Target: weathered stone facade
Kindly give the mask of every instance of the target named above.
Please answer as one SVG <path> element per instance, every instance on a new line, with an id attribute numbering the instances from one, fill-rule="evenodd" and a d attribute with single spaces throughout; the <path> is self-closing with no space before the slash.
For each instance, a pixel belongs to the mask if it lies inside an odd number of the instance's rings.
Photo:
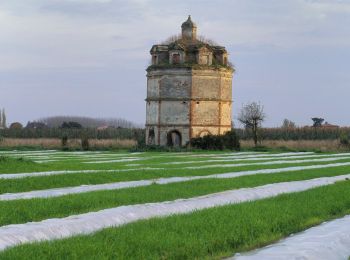
<path id="1" fill-rule="evenodd" d="M 168 44 L 154 45 L 151 50 L 152 64 L 147 68 L 146 143 L 150 145 L 167 145 L 171 146 L 186 145 L 191 138 L 211 134 L 223 134 L 231 129 L 232 80 L 233 70 L 228 63 L 227 53 L 224 47 L 211 45 L 197 39 L 197 28 L 190 18 L 182 24 L 182 37 Z"/>

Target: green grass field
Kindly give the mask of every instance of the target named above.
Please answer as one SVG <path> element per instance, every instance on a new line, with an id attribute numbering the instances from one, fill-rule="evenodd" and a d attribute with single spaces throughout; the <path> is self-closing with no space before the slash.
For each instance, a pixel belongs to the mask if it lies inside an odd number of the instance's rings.
<path id="1" fill-rule="evenodd" d="M 338 176 L 350 174 L 350 154 L 304 153 L 272 153 L 254 152 L 248 153 L 218 152 L 164 153 L 63 152 L 59 151 L 1 151 L 0 156 L 0 259 L 218 259 L 273 243 L 279 239 L 327 221 L 350 214 L 350 182 L 346 180 L 332 184 L 303 191 L 279 195 L 264 199 L 230 205 L 210 207 L 206 209 L 180 214 L 137 221 L 117 227 L 110 227 L 85 234 L 84 230 L 71 237 L 40 242 L 37 238 L 27 241 L 32 243 L 15 242 L 14 246 L 7 246 L 7 241 L 16 240 L 5 232 L 8 225 L 13 224 L 29 225 L 30 222 L 38 222 L 77 215 L 126 206 L 173 201 L 211 195 L 222 192 L 279 183 L 312 180 L 317 178 Z M 101 188 L 95 191 L 84 191 L 89 185 L 110 184 L 144 180 L 151 180 L 151 184 L 147 183 L 137 187 L 113 188 L 109 190 Z M 7 195 L 15 195 L 26 192 L 33 197 L 8 200 Z M 194 177 L 199 179 L 173 182 L 174 177 Z M 205 177 L 214 174 L 219 175 L 232 172 L 231 178 Z M 41 197 L 37 195 L 40 190 L 48 194 L 55 193 L 54 197 Z M 156 184 L 157 178 L 164 178 L 165 182 Z M 285 170 L 290 167 L 299 167 L 298 170 Z M 25 173 L 26 177 L 15 178 Z M 44 173 L 49 175 L 35 175 Z"/>

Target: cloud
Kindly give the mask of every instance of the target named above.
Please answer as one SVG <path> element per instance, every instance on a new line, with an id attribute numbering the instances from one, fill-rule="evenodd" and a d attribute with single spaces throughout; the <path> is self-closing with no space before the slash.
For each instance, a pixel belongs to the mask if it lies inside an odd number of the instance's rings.
<path id="1" fill-rule="evenodd" d="M 273 106 L 276 101 L 270 97 L 276 94 L 288 93 L 288 100 L 282 98 L 285 103 L 294 101 L 292 97 L 298 98 L 293 91 L 316 93 L 321 89 L 326 89 L 330 85 L 338 87 L 338 91 L 344 91 L 344 82 L 350 81 L 343 68 L 348 60 L 347 51 L 350 46 L 350 31 L 345 25 L 350 24 L 350 1 L 328 0 L 236 0 L 198 1 L 192 0 L 171 2 L 162 0 L 25 0 L 1 0 L 0 5 L 0 73 L 7 75 L 6 80 L 0 81 L 0 88 L 14 88 L 0 97 L 0 104 L 7 102 L 9 109 L 16 110 L 16 102 L 11 102 L 11 91 L 20 92 L 34 86 L 38 92 L 65 86 L 64 91 L 75 88 L 76 93 L 89 89 L 88 95 L 92 99 L 99 96 L 103 90 L 108 91 L 115 87 L 119 92 L 108 99 L 118 111 L 122 111 L 132 118 L 136 118 L 139 122 L 143 120 L 143 102 L 145 86 L 145 69 L 149 61 L 149 50 L 152 45 L 180 32 L 180 25 L 190 13 L 198 26 L 199 34 L 204 35 L 227 47 L 237 68 L 237 72 L 234 84 L 234 97 L 238 105 L 248 100 L 259 99 Z M 141 100 L 139 105 L 124 101 L 130 96 Z M 79 103 L 79 98 L 70 95 L 68 103 Z M 274 114 L 271 118 L 279 118 L 282 112 L 271 109 Z M 305 102 L 303 110 L 310 109 L 306 103 L 311 101 L 305 96 Z M 68 111 L 75 108 L 67 104 L 64 111 Z M 32 97 L 27 103 L 34 104 L 36 97 Z M 322 105 L 320 101 L 316 107 L 321 111 Z M 90 113 L 88 106 L 80 109 Z M 50 113 L 57 110 L 51 109 L 44 110 Z M 28 109 L 26 117 L 32 116 Z M 82 80 L 77 85 L 75 78 Z M 54 100 L 44 103 L 49 106 Z M 18 118 L 24 112 L 18 111 Z"/>
<path id="2" fill-rule="evenodd" d="M 214 39 L 223 45 L 272 46 L 277 49 L 285 49 L 316 45 L 335 46 L 339 45 L 346 46 L 350 45 L 350 33 L 338 25 L 349 20 L 346 16 L 342 17 L 341 14 L 348 14 L 350 7 L 349 2 L 342 1 L 274 0 L 261 1 L 255 0 L 245 1 L 241 0 L 210 2 L 204 2 L 198 5 L 196 1 L 180 2 L 169 6 L 169 2 L 159 1 L 145 1 L 79 0 L 25 1 L 13 0 L 1 2 L 2 8 L 0 12 L 0 54 L 7 57 L 8 63 L 0 65 L 0 69 L 7 66 L 11 68 L 29 66 L 39 67 L 96 66 L 107 66 L 113 57 L 113 51 L 119 48 L 124 51 L 124 56 L 137 57 L 144 60 L 145 56 L 140 54 L 135 55 L 134 50 L 143 48 L 147 53 L 150 45 L 161 41 L 169 36 L 180 32 L 180 25 L 190 12 L 199 25 L 199 33 Z M 220 6 L 220 12 L 211 12 L 210 20 L 206 14 L 210 10 L 214 10 Z"/>

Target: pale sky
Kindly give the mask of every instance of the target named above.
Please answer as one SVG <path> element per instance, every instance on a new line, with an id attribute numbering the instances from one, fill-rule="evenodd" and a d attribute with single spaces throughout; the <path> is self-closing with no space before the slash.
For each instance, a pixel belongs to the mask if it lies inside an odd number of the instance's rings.
<path id="1" fill-rule="evenodd" d="M 8 122 L 19 121 L 25 123 L 42 117 L 58 115 L 74 115 L 98 117 L 119 117 L 143 124 L 145 120 L 146 74 L 145 70 L 149 63 L 151 46 L 181 31 L 181 25 L 190 13 L 198 28 L 198 33 L 211 39 L 226 47 L 230 54 L 230 60 L 236 67 L 233 83 L 233 112 L 234 120 L 243 103 L 257 101 L 264 105 L 267 116 L 265 126 L 279 126 L 285 117 L 300 125 L 311 124 L 311 117 L 323 117 L 328 122 L 341 125 L 350 125 L 349 107 L 350 91 L 350 0 L 251 0 L 203 1 L 187 0 L 183 1 L 111 0 L 0 0 L 0 107 L 6 107 Z"/>

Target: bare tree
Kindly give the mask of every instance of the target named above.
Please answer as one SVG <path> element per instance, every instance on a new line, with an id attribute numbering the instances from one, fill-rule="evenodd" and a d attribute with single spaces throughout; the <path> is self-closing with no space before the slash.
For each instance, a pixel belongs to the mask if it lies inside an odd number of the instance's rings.
<path id="1" fill-rule="evenodd" d="M 181 34 L 176 34 L 178 35 L 173 35 L 169 37 L 165 40 L 160 43 L 162 44 L 170 44 L 177 41 L 182 39 L 182 38 Z"/>
<path id="2" fill-rule="evenodd" d="M 288 119 L 284 119 L 282 124 L 282 128 L 286 128 L 288 129 L 295 128 L 296 126 L 295 122 L 292 121 Z"/>
<path id="3" fill-rule="evenodd" d="M 250 129 L 252 130 L 253 138 L 255 146 L 257 146 L 258 140 L 258 130 L 264 120 L 266 116 L 264 112 L 264 108 L 263 107 L 260 103 L 253 102 L 243 106 L 239 113 L 238 120 L 246 127 L 244 128 Z"/>

